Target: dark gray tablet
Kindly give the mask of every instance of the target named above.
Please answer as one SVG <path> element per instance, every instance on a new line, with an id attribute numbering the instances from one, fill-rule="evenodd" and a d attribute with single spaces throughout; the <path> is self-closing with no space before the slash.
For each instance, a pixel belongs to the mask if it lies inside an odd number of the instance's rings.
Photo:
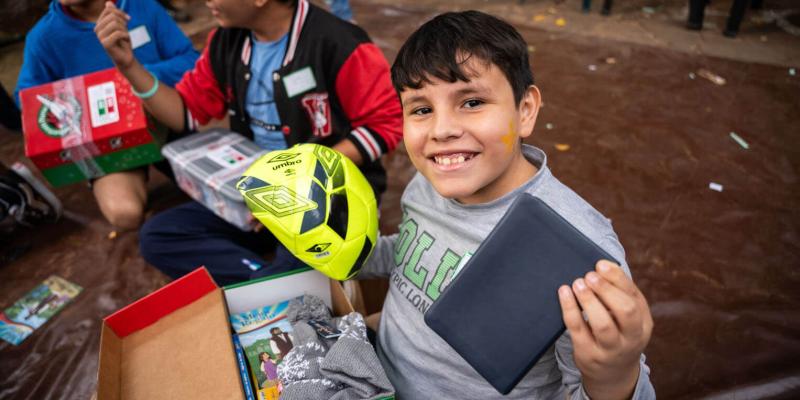
<path id="1" fill-rule="evenodd" d="M 564 331 L 564 327 L 557 291 L 562 284 L 568 285 L 594 268 L 596 262 L 602 259 L 618 262 L 564 219 L 541 200 L 524 192 L 516 199 L 502 218 L 451 283 L 427 311 L 424 318 L 428 326 L 439 335 L 501 394 L 509 393 Z"/>

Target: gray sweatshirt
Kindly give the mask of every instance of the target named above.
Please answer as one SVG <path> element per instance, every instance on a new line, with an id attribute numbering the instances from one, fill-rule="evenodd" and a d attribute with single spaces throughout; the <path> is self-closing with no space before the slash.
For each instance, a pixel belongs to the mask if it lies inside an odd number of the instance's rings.
<path id="1" fill-rule="evenodd" d="M 555 178 L 547 166 L 544 151 L 524 144 L 523 153 L 539 170 L 536 175 L 519 188 L 492 202 L 478 205 L 464 205 L 439 195 L 422 175 L 417 174 L 408 185 L 402 197 L 403 218 L 397 234 L 380 237 L 373 253 L 357 278 L 389 277 L 390 288 L 385 301 L 378 334 L 378 355 L 400 399 L 487 399 L 494 398 L 513 399 L 588 398 L 581 383 L 581 375 L 574 361 L 572 344 L 568 331 L 561 336 L 510 394 L 502 396 L 491 386 L 445 342 L 425 324 L 422 316 L 451 280 L 464 255 L 473 253 L 503 215 L 518 193 L 527 192 L 541 199 L 572 224 L 616 259 L 621 261 L 626 272 L 630 274 L 623 249 L 608 220 L 578 195 Z M 649 378 L 649 369 L 642 354 L 641 369 L 633 399 L 655 399 L 655 393 Z"/>

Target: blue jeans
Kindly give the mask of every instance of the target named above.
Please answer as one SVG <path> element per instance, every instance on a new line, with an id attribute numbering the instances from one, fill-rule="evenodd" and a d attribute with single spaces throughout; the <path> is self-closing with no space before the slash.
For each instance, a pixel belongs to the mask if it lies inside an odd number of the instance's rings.
<path id="1" fill-rule="evenodd" d="M 163 212 L 151 218 L 142 226 L 139 235 L 141 253 L 145 260 L 174 279 L 182 276 L 201 266 L 205 265 L 218 285 L 225 285 L 300 268 L 305 265 L 297 259 L 265 229 L 260 232 L 244 232 L 217 216 L 203 205 L 194 200 Z M 275 250 L 275 256 L 272 262 L 267 261 L 262 255 Z"/>

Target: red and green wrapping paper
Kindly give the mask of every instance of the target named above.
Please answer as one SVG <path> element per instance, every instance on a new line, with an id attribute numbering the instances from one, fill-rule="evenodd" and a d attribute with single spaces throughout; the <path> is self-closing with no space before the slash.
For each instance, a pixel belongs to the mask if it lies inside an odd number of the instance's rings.
<path id="1" fill-rule="evenodd" d="M 140 100 L 133 95 L 130 85 L 118 71 L 113 68 L 26 89 L 20 92 L 26 156 L 41 170 L 48 181 L 56 187 L 100 177 L 113 172 L 124 171 L 161 160 L 160 148 L 165 136 L 163 132 L 156 133 L 156 127 L 146 115 Z"/>

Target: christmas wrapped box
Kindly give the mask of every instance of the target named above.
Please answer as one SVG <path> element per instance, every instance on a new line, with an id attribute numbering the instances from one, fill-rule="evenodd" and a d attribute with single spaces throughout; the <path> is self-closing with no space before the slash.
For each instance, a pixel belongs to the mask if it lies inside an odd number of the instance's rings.
<path id="1" fill-rule="evenodd" d="M 178 185 L 192 198 L 203 204 L 219 216 L 244 231 L 252 230 L 256 223 L 235 185 L 243 173 L 255 160 L 266 152 L 253 142 L 238 134 L 224 129 L 213 129 L 207 131 L 190 135 L 165 145 L 162 152 L 172 167 Z"/>
<path id="2" fill-rule="evenodd" d="M 22 90 L 20 95 L 25 143 L 25 153 L 42 172 L 49 182 L 55 186 L 61 186 L 89 179 L 94 179 L 113 172 L 127 170 L 161 160 L 160 145 L 166 135 L 163 129 L 157 129 L 145 114 L 141 101 L 133 95 L 130 85 L 118 71 L 113 68 Z"/>

